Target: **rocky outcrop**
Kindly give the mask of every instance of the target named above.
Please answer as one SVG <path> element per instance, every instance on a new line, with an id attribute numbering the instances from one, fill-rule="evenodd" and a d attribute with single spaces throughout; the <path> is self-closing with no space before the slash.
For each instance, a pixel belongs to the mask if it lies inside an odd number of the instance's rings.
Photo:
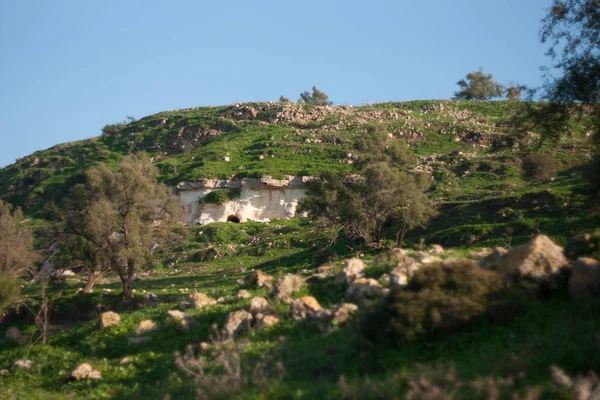
<path id="1" fill-rule="evenodd" d="M 389 289 L 384 289 L 379 282 L 374 279 L 366 278 L 359 278 L 353 282 L 353 284 L 348 287 L 345 297 L 349 302 L 361 305 L 368 305 L 378 300 L 388 294 Z"/>
<path id="2" fill-rule="evenodd" d="M 355 315 L 358 310 L 358 306 L 351 303 L 343 303 L 333 307 L 330 309 L 326 309 L 318 310 L 311 315 L 311 317 L 315 322 L 318 328 L 323 331 L 334 329 L 345 324 Z"/>
<path id="3" fill-rule="evenodd" d="M 564 255 L 561 247 L 557 245 L 548 237 L 544 235 L 536 235 L 529 243 L 518 246 L 509 251 L 503 258 L 500 268 L 500 272 L 508 279 L 515 281 L 525 287 L 532 289 L 538 289 L 542 288 L 551 289 L 555 289 L 564 285 L 566 280 L 566 271 L 569 267 L 568 261 Z"/>
<path id="4" fill-rule="evenodd" d="M 352 284 L 356 280 L 364 276 L 364 271 L 366 267 L 363 261 L 357 258 L 353 258 L 345 260 L 343 266 L 342 270 L 335 279 L 335 283 L 339 285 Z"/>
<path id="5" fill-rule="evenodd" d="M 271 312 L 271 307 L 267 299 L 266 299 L 262 297 L 254 297 L 250 302 L 249 309 L 250 313 L 254 316 L 258 314 L 267 314 Z"/>
<path id="6" fill-rule="evenodd" d="M 224 334 L 229 337 L 233 337 L 241 333 L 250 329 L 253 321 L 253 316 L 248 311 L 242 310 L 238 310 L 230 313 L 227 318 L 224 328 Z"/>
<path id="7" fill-rule="evenodd" d="M 583 257 L 578 259 L 573 263 L 571 276 L 569 283 L 569 290 L 572 296 L 579 297 L 596 294 L 600 294 L 600 262 L 594 259 L 586 257 Z"/>

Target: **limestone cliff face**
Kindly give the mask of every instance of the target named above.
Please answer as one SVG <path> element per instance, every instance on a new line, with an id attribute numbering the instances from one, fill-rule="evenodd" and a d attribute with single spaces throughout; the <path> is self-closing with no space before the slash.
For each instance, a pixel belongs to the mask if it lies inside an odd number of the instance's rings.
<path id="1" fill-rule="evenodd" d="M 282 180 L 275 180 L 268 176 L 260 179 L 247 179 L 226 181 L 222 180 L 203 179 L 197 182 L 183 182 L 178 185 L 178 194 L 185 211 L 184 222 L 203 225 L 213 222 L 230 222 L 266 221 L 296 217 L 298 202 L 306 193 L 305 184 L 311 177 L 299 177 L 289 176 Z M 209 193 L 216 190 L 229 190 L 234 189 L 239 190 L 239 197 L 233 198 L 219 205 L 208 203 L 202 204 L 201 200 Z"/>

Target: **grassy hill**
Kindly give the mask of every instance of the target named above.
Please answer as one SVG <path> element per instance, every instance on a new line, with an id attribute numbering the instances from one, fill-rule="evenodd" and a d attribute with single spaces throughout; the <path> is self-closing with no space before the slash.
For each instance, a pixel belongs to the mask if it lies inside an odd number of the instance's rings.
<path id="1" fill-rule="evenodd" d="M 386 103 L 357 107 L 316 107 L 274 103 L 252 103 L 161 112 L 133 122 L 114 134 L 55 146 L 32 154 L 0 170 L 0 197 L 24 208 L 32 228 L 43 231 L 46 203 L 60 202 L 71 184 L 82 181 L 85 169 L 100 163 L 115 165 L 126 153 L 147 151 L 160 171 L 160 180 L 170 185 L 206 177 L 223 178 L 319 174 L 323 171 L 353 172 L 352 143 L 370 122 L 384 124 L 393 136 L 406 139 L 419 160 L 415 168 L 428 173 L 433 184 L 428 194 L 439 206 L 439 215 L 425 230 L 412 232 L 407 239 L 409 249 L 438 242 L 448 248 L 443 258 L 472 257 L 484 246 L 513 246 L 542 231 L 563 245 L 575 234 L 600 228 L 600 212 L 583 175 L 592 150 L 579 119 L 573 118 L 570 136 L 558 143 L 538 146 L 536 127 L 517 139 L 514 118 L 532 104 L 517 102 L 416 101 L 404 103 Z M 237 298 L 239 288 L 247 288 L 253 296 L 269 296 L 269 291 L 238 282 L 255 269 L 279 277 L 291 272 L 307 278 L 324 262 L 338 272 L 344 259 L 357 256 L 375 264 L 367 272 L 369 278 L 379 279 L 388 269 L 375 266 L 376 254 L 329 228 L 323 228 L 300 218 L 269 223 L 217 224 L 190 228 L 185 240 L 161 251 L 157 263 L 140 273 L 135 306 L 120 303 L 118 278 L 105 276 L 92 294 L 78 294 L 84 279 L 79 275 L 53 284 L 49 291 L 54 303 L 48 344 L 21 345 L 0 340 L 0 370 L 7 369 L 19 358 L 34 361 L 31 371 L 16 370 L 0 378 L 0 398 L 60 399 L 75 398 L 197 398 L 193 381 L 175 366 L 173 353 L 210 340 L 213 324 L 223 325 L 229 312 L 248 307 L 249 299 Z M 275 370 L 268 369 L 266 385 L 243 385 L 233 398 L 327 399 L 400 398 L 423 377 L 444 382 L 448 390 L 458 389 L 456 398 L 488 398 L 472 384 L 492 379 L 504 395 L 537 387 L 553 398 L 570 398 L 553 384 L 548 367 L 555 364 L 576 375 L 600 370 L 598 344 L 600 299 L 594 298 L 575 300 L 561 290 L 549 299 L 531 298 L 515 317 L 501 322 L 480 321 L 456 333 L 394 345 L 366 341 L 355 322 L 325 335 L 311 323 L 297 323 L 288 318 L 289 304 L 272 302 L 280 323 L 263 331 L 252 331 L 241 337 L 239 355 L 243 369 L 252 372 L 262 358 L 281 363 L 286 372 L 280 380 Z M 525 155 L 534 152 L 550 154 L 559 167 L 553 180 L 537 184 L 524 179 L 520 163 Z M 222 301 L 210 308 L 185 311 L 196 323 L 183 333 L 167 315 L 193 292 L 202 292 Z M 324 308 L 341 302 L 345 293 L 326 279 L 305 286 L 293 296 L 313 295 Z M 0 322 L 0 338 L 11 325 L 33 336 L 36 330 L 28 313 L 22 310 Z M 67 376 L 79 362 L 88 362 L 103 373 L 103 380 L 70 382 Z M 158 324 L 147 343 L 131 345 L 137 323 L 149 318 Z M 97 325 L 97 312 L 110 309 L 121 313 L 120 325 L 102 330 Z M 40 285 L 29 285 L 23 290 L 35 308 L 41 297 Z M 161 299 L 156 306 L 143 305 L 142 298 L 151 291 Z M 218 374 L 223 370 L 209 362 L 210 374 Z"/>

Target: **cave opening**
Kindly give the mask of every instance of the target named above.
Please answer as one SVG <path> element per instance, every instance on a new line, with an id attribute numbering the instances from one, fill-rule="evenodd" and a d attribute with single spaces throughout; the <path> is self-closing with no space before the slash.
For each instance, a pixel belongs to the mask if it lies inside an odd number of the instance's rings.
<path id="1" fill-rule="evenodd" d="M 231 215 L 227 217 L 227 222 L 239 223 L 241 222 L 239 218 L 240 217 L 238 217 L 234 215 Z"/>

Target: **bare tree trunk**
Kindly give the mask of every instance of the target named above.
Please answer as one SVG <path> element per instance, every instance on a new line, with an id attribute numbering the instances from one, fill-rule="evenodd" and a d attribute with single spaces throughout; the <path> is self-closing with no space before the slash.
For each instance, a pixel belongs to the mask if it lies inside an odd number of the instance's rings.
<path id="1" fill-rule="evenodd" d="M 88 274 L 88 279 L 86 285 L 83 290 L 83 293 L 92 293 L 95 284 L 97 279 L 99 278 L 100 274 L 96 275 L 93 271 L 89 271 Z"/>
<path id="2" fill-rule="evenodd" d="M 123 291 L 122 296 L 124 302 L 127 302 L 133 298 L 133 279 L 135 271 L 135 266 L 132 261 L 128 261 L 127 270 L 126 268 L 126 273 L 120 276 L 122 283 L 122 287 Z"/>

